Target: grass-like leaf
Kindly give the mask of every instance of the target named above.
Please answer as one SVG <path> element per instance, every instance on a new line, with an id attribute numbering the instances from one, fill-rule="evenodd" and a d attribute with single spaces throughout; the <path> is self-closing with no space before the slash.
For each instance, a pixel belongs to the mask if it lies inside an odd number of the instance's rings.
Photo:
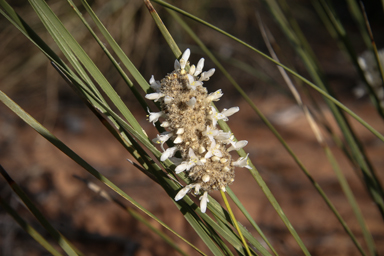
<path id="1" fill-rule="evenodd" d="M 4 199 L 0 197 L 0 204 L 7 213 L 19 224 L 22 229 L 26 232 L 35 240 L 40 244 L 50 253 L 55 256 L 62 256 L 62 254 L 55 249 L 44 237 L 31 226 L 13 209 Z M 0 170 L 3 170 L 3 168 L 0 164 Z"/>
<path id="2" fill-rule="evenodd" d="M 135 206 L 145 213 L 150 217 L 154 219 L 158 222 L 164 227 L 185 241 L 179 234 L 174 231 L 154 215 L 148 211 L 132 198 L 105 177 L 85 161 L 62 142 L 28 114 L 22 109 L 14 102 L 1 91 L 0 92 L 0 100 L 10 109 L 35 130 L 41 135 L 78 164 L 100 181 L 109 187 L 125 199 L 132 203 Z M 193 248 L 203 255 L 206 255 L 192 245 Z M 212 244 L 212 248 L 216 247 Z M 220 255 L 219 253 L 214 255 Z M 190 220 L 191 222 L 194 220 Z"/>
<path id="3" fill-rule="evenodd" d="M 68 255 L 73 256 L 79 255 L 79 256 L 83 255 L 79 250 L 70 243 L 70 241 L 65 238 L 60 232 L 55 229 L 33 203 L 24 192 L 12 179 L 0 164 L 0 173 L 4 178 L 13 190 L 23 202 L 40 223 L 50 234 Z M 3 96 L 4 96 L 0 90 L 0 100 L 2 101 L 4 100 Z"/>
<path id="4" fill-rule="evenodd" d="M 131 125 L 139 132 L 143 134 L 143 130 L 130 111 L 123 102 L 119 96 L 104 76 L 85 52 L 63 25 L 45 2 L 40 0 L 32 1 L 32 5 L 49 32 L 58 44 L 62 45 L 61 50 L 69 56 L 73 56 L 69 60 L 73 66 L 79 66 L 83 65 L 89 73 L 90 75 L 103 90 Z M 92 86 L 91 89 L 101 98 L 100 94 L 96 88 Z M 92 84 L 87 78 L 87 84 Z M 83 73 L 83 77 L 87 77 L 87 75 Z"/>
<path id="5" fill-rule="evenodd" d="M 334 94 L 323 74 L 316 58 L 313 54 L 310 54 L 311 49 L 308 49 L 308 45 L 306 38 L 302 36 L 300 29 L 297 26 L 291 25 L 292 21 L 286 18 L 284 13 L 275 0 L 271 0 L 266 2 L 272 14 L 273 14 L 283 31 L 290 40 L 296 52 L 301 58 L 312 78 L 316 83 L 329 97 L 325 96 L 325 100 L 337 123 L 346 141 L 346 144 L 358 165 L 364 177 L 364 180 L 368 190 L 382 215 L 384 216 L 384 193 L 382 187 L 368 158 L 365 153 L 364 149 L 356 134 L 352 129 L 349 123 L 341 109 L 346 110 L 328 97 L 334 98 Z M 341 32 L 340 28 L 336 29 Z"/>
<path id="6" fill-rule="evenodd" d="M 177 14 L 171 12 L 171 14 L 195 41 L 207 55 L 223 73 L 231 83 L 239 92 L 247 102 L 262 119 L 275 134 L 277 136 L 283 141 L 281 137 L 269 122 L 239 85 L 225 69 L 222 65 L 197 36 L 189 27 L 188 25 L 177 16 Z M 286 216 L 273 195 L 266 185 L 257 171 L 253 165 L 251 172 L 257 182 L 262 189 L 268 199 L 274 207 L 276 211 L 287 227 L 303 251 L 309 254 L 309 253 L 304 244 Z M 221 128 L 225 131 L 230 131 L 229 126 L 223 122 L 219 122 Z M 237 151 L 241 157 L 247 156 L 244 150 Z M 289 146 L 284 142 L 287 148 Z M 234 197 L 231 199 L 236 200 L 236 198 Z M 294 157 L 298 160 L 296 156 Z M 292 151 L 289 152 L 293 153 Z"/>
<path id="7" fill-rule="evenodd" d="M 318 86 L 286 66 L 279 62 L 277 62 L 270 57 L 254 47 L 246 43 L 240 39 L 209 23 L 205 21 L 200 19 L 193 15 L 170 4 L 160 0 L 151 0 L 165 7 L 175 11 L 204 25 L 228 37 L 254 51 L 270 61 L 283 68 L 289 73 L 301 80 L 315 90 L 325 97 L 325 98 L 333 103 L 338 107 L 345 111 L 365 127 L 373 134 L 377 137 L 384 142 L 384 136 L 376 130 L 370 125 L 339 101 L 327 93 L 327 92 L 320 88 Z"/>

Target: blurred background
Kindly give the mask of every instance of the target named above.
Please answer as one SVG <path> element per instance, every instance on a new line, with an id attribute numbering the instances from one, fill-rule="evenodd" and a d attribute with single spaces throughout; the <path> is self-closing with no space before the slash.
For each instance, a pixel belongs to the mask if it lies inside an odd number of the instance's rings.
<path id="1" fill-rule="evenodd" d="M 112 136 L 59 75 L 44 55 L 12 25 L 0 15 L 0 89 L 99 171 L 159 218 L 204 251 L 208 251 L 204 244 L 193 231 L 164 191 L 156 184 L 126 161 L 130 156 Z M 85 171 L 46 141 L 2 104 L 0 104 L 0 163 L 33 200 L 39 208 L 56 227 L 87 255 L 177 255 L 175 251 L 152 232 L 115 205 L 103 199 L 87 188 L 75 175 L 95 182 Z M 359 255 L 352 242 L 311 184 L 277 140 L 221 73 L 217 72 L 206 85 L 210 93 L 221 88 L 225 95 L 217 104 L 219 109 L 239 106 L 241 111 L 230 119 L 229 124 L 237 138 L 250 141 L 246 150 L 312 255 Z M 359 240 L 363 240 L 362 235 L 333 171 L 300 110 L 296 105 L 275 65 L 246 48 L 200 24 L 184 18 L 198 36 L 217 57 L 260 109 L 273 123 L 337 207 Z M 156 26 L 142 0 L 115 0 L 106 2 L 96 0 L 89 2 L 105 26 L 146 79 L 154 75 L 157 81 L 173 70 L 174 56 Z M 383 121 L 367 97 L 356 98 L 352 91 L 359 83 L 359 76 L 354 66 L 327 30 L 310 1 L 289 1 L 289 7 L 312 48 L 329 83 L 341 102 L 365 120 L 380 132 L 384 133 Z M 274 37 L 276 50 L 281 62 L 292 68 L 305 77 L 309 77 L 302 63 L 263 2 L 242 0 L 226 1 L 169 1 L 174 5 L 230 33 L 266 53 L 267 49 L 260 33 L 256 16 L 257 12 Z M 63 1 L 52 0 L 47 2 L 117 91 L 151 138 L 156 136 L 156 129 L 146 120 L 146 116 L 129 89 L 67 3 Z M 235 182 L 231 187 L 281 255 L 298 255 L 301 251 L 260 189 L 254 185 L 247 170 L 237 170 Z M 357 198 L 380 253 L 384 253 L 384 230 L 381 217 L 361 182 L 341 151 L 328 140 Z M 49 255 L 30 237 L 0 207 L 0 255 Z M 189 47 L 192 52 L 191 63 L 196 63 L 204 54 L 197 45 L 163 7 L 152 3 L 182 51 Z M 383 182 L 384 145 L 367 130 L 351 119 L 353 127 L 360 138 L 372 163 Z M 344 1 L 335 1 L 334 8 L 344 26 L 357 54 L 367 49 Z M 27 2 L 17 0 L 10 3 L 20 16 L 61 56 L 57 47 Z M 364 1 L 378 48 L 384 44 L 383 21 L 383 9 L 380 1 Z M 0 192 L 41 234 L 50 237 L 38 224 L 1 177 Z M 338 133 L 336 126 L 321 96 L 294 79 L 298 88 L 306 90 L 324 110 L 325 116 Z M 190 247 L 164 230 L 188 253 L 198 255 Z M 247 223 L 245 217 L 235 211 L 237 218 L 243 223 Z M 206 58 L 205 70 L 215 66 Z M 212 193 L 213 197 L 221 202 L 220 193 Z M 245 226 L 258 238 L 252 226 Z M 149 220 L 152 224 L 161 229 L 158 223 Z M 113 194 L 101 184 L 95 183 Z"/>

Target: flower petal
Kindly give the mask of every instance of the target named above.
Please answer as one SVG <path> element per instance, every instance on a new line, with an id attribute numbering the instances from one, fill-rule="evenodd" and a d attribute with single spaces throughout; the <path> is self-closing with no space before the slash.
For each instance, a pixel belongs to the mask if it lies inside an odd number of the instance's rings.
<path id="1" fill-rule="evenodd" d="M 190 191 L 191 187 L 188 185 L 186 186 L 178 192 L 176 196 L 175 197 L 175 201 L 179 201 L 180 200 Z"/>
<path id="2" fill-rule="evenodd" d="M 158 91 L 161 87 L 161 85 L 159 81 L 155 81 L 154 76 L 152 75 L 150 80 L 149 81 L 151 87 L 154 91 Z"/>
<path id="3" fill-rule="evenodd" d="M 215 70 L 213 67 L 212 69 L 211 69 L 208 71 L 202 73 L 200 77 L 199 81 L 208 81 L 213 74 L 214 74 Z"/>
<path id="4" fill-rule="evenodd" d="M 208 95 L 209 96 L 205 99 L 209 102 L 214 101 L 218 101 L 223 95 L 222 91 L 221 90 L 221 89 L 218 90 Z"/>
<path id="5" fill-rule="evenodd" d="M 208 197 L 208 193 L 206 190 L 203 195 L 203 196 L 200 197 L 201 202 L 200 203 L 200 208 L 202 213 L 205 213 L 207 208 L 207 204 L 209 201 Z"/>
<path id="6" fill-rule="evenodd" d="M 161 144 L 161 149 L 162 147 L 163 151 L 165 151 L 163 147 L 163 144 L 174 135 L 173 134 L 172 132 L 165 132 L 163 133 L 162 133 L 152 140 L 154 143 Z"/>
<path id="7" fill-rule="evenodd" d="M 219 133 L 213 137 L 218 141 L 220 141 L 226 144 L 230 143 L 230 139 L 232 134 L 230 133 L 232 132 L 225 132 L 221 130 L 219 130 Z"/>
<path id="8" fill-rule="evenodd" d="M 238 167 L 243 167 L 248 169 L 252 169 L 253 168 L 248 165 L 248 155 L 249 155 L 248 153 L 246 157 L 240 157 L 237 161 L 233 162 L 232 163 L 233 166 Z"/>
<path id="9" fill-rule="evenodd" d="M 198 63 L 196 69 L 195 73 L 192 75 L 197 76 L 201 73 L 204 66 L 204 63 L 205 59 L 203 58 L 201 58 Z"/>
<path id="10" fill-rule="evenodd" d="M 163 153 L 160 159 L 162 161 L 164 161 L 171 157 L 173 157 L 177 150 L 177 147 L 172 147 L 170 148 L 169 148 L 165 151 Z"/>
<path id="11" fill-rule="evenodd" d="M 184 69 L 187 63 L 190 56 L 190 49 L 188 49 L 190 48 L 186 49 L 182 56 L 182 58 L 180 60 L 180 65 L 181 69 Z"/>
<path id="12" fill-rule="evenodd" d="M 163 93 L 152 93 L 145 95 L 145 98 L 150 100 L 154 100 L 154 102 L 156 102 L 161 98 L 165 96 Z"/>
<path id="13" fill-rule="evenodd" d="M 236 142 L 231 142 L 232 146 L 227 149 L 227 152 L 229 152 L 233 150 L 236 150 L 237 151 L 244 147 L 248 144 L 248 141 L 244 140 Z"/>
<path id="14" fill-rule="evenodd" d="M 147 108 L 147 110 L 149 114 L 149 122 L 152 122 L 154 126 L 154 123 L 158 121 L 158 119 L 164 115 L 164 112 L 163 111 L 157 112 L 150 112 L 149 108 Z"/>
<path id="15" fill-rule="evenodd" d="M 196 69 L 195 65 L 191 65 L 189 72 L 190 75 L 194 75 Z"/>
<path id="16" fill-rule="evenodd" d="M 233 107 L 231 108 L 227 110 L 228 109 L 222 109 L 224 110 L 220 113 L 227 117 L 232 115 L 239 111 L 239 107 Z"/>
<path id="17" fill-rule="evenodd" d="M 178 174 L 186 170 L 188 166 L 188 162 L 183 162 L 175 168 L 175 173 Z"/>

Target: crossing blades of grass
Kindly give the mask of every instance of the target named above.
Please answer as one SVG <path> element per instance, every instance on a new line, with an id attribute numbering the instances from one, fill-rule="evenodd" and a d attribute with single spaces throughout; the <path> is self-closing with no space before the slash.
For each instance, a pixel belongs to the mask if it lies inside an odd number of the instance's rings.
<path id="1" fill-rule="evenodd" d="M 40 223 L 50 234 L 68 255 L 73 256 L 79 255 L 79 256 L 83 255 L 79 250 L 70 243 L 70 241 L 65 238 L 60 232 L 55 229 L 33 203 L 24 192 L 12 179 L 0 164 L 0 174 L 2 175 L 9 185 L 31 212 Z M 0 95 L 0 99 L 2 100 L 2 95 Z"/>
<path id="2" fill-rule="evenodd" d="M 31 226 L 13 209 L 4 199 L 0 197 L 0 204 L 3 208 L 19 225 L 22 229 L 26 232 L 35 240 L 40 244 L 50 253 L 55 256 L 62 256 L 62 254 L 55 249 L 44 237 Z M 4 169 L 3 168 L 0 164 L 0 169 Z"/>

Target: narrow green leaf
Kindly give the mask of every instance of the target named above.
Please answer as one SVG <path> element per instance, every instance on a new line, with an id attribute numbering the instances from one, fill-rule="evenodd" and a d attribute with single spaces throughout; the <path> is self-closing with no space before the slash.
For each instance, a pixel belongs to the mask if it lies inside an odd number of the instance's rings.
<path id="1" fill-rule="evenodd" d="M 347 198 L 349 203 L 350 204 L 359 224 L 361 228 L 368 247 L 371 255 L 377 255 L 377 252 L 373 238 L 367 227 L 362 214 L 360 208 L 350 187 L 344 175 L 340 169 L 336 160 L 329 147 L 327 146 L 325 149 L 326 154 L 331 163 L 336 174 L 343 191 Z"/>
<path id="2" fill-rule="evenodd" d="M 195 41 L 201 48 L 205 53 L 223 73 L 232 84 L 239 92 L 247 102 L 255 111 L 280 140 L 284 141 L 281 137 L 268 121 L 258 109 L 246 93 L 242 89 L 216 58 L 208 49 L 204 44 L 197 36 L 189 27 L 186 23 L 181 20 L 175 13 L 169 12 L 176 20 L 187 32 Z M 267 189 L 263 189 L 264 192 L 285 224 L 300 246 L 302 247 L 303 251 L 307 251 L 305 246 L 287 218 L 269 189 L 265 188 Z M 261 188 L 266 187 L 266 186 L 260 175 L 258 174 L 257 170 L 251 170 L 251 172 Z M 218 122 L 224 131 L 228 131 L 230 130 L 227 124 L 223 122 Z M 240 156 L 245 157 L 246 155 L 245 150 L 240 150 L 242 151 L 238 152 Z M 284 142 L 285 146 L 289 152 L 293 154 L 293 153 Z M 298 159 L 294 156 L 298 160 Z"/>
<path id="3" fill-rule="evenodd" d="M 187 256 L 187 255 L 168 235 L 163 232 L 158 228 L 154 227 L 151 223 L 141 216 L 142 215 L 132 208 L 126 206 L 119 200 L 111 196 L 104 190 L 93 182 L 89 181 L 78 176 L 74 175 L 74 177 L 85 183 L 89 189 L 96 193 L 98 195 L 110 202 L 115 204 L 123 210 L 129 214 L 138 221 L 142 223 L 163 239 L 163 240 L 177 251 L 182 255 Z"/>
<path id="4" fill-rule="evenodd" d="M 23 191 L 12 179 L 0 164 L 0 174 L 2 175 L 9 185 L 36 218 L 40 223 L 51 235 L 67 254 L 71 256 L 84 255 L 80 251 L 73 246 L 60 232 L 55 229 L 37 208 L 34 204 Z M 2 98 L 3 94 L 0 90 L 0 100 L 4 100 Z"/>
<path id="5" fill-rule="evenodd" d="M 242 241 L 248 255 L 250 256 L 251 254 L 251 253 L 242 233 L 240 229 L 236 219 L 229 204 L 224 191 L 222 190 L 220 190 L 221 194 L 227 208 L 227 210 L 231 216 L 232 222 L 235 226 Z"/>
<path id="6" fill-rule="evenodd" d="M 333 168 L 339 179 L 339 181 L 343 187 L 344 192 L 348 192 L 349 187 L 346 181 L 344 176 L 339 168 L 337 163 L 324 138 L 319 128 L 312 115 L 309 111 L 307 106 L 303 102 L 299 93 L 290 79 L 285 70 L 278 66 L 278 68 L 285 81 L 287 85 L 291 91 L 298 105 L 302 110 L 320 146 L 324 149 L 327 156 Z M 361 246 L 341 216 L 333 206 L 330 206 L 331 209 L 338 219 L 348 234 L 360 251 L 364 251 Z M 263 25 L 261 20 L 258 16 L 258 18 L 262 35 L 269 51 L 275 60 L 279 61 L 277 56 L 272 47 L 270 40 L 267 35 L 266 30 Z M 329 206 L 330 202 L 329 199 L 322 190 L 318 190 L 320 194 L 323 195 L 324 199 Z M 349 194 L 353 199 L 354 199 L 353 195 Z M 357 217 L 361 217 L 361 215 L 356 215 Z"/>
<path id="7" fill-rule="evenodd" d="M 318 11 L 323 11 L 323 12 L 328 20 L 328 22 L 332 25 L 337 37 L 339 44 L 344 47 L 341 49 L 345 49 L 351 61 L 355 67 L 359 74 L 361 79 L 365 84 L 368 90 L 368 92 L 379 114 L 384 118 L 384 113 L 382 108 L 380 104 L 380 100 L 377 94 L 374 89 L 367 80 L 364 72 L 358 62 L 358 58 L 352 46 L 352 41 L 348 37 L 347 33 L 339 19 L 336 15 L 337 14 L 330 9 L 332 9 L 326 1 L 322 0 L 315 3 L 323 9 L 317 8 Z M 372 48 L 375 49 L 375 47 Z M 380 63 L 380 61 L 377 62 Z M 377 54 L 377 49 L 376 52 Z"/>
<path id="8" fill-rule="evenodd" d="M 59 252 L 47 241 L 31 226 L 7 203 L 6 204 L 5 200 L 0 197 L 0 204 L 7 213 L 12 216 L 12 217 L 20 226 L 26 232 L 35 240 L 40 244 L 50 253 L 55 256 L 61 256 L 63 255 Z M 0 169 L 4 169 L 3 168 L 0 164 Z"/>
<path id="9" fill-rule="evenodd" d="M 204 25 L 222 34 L 223 34 L 241 44 L 249 48 L 277 65 L 278 65 L 285 69 L 285 70 L 301 80 L 315 90 L 321 94 L 330 101 L 332 102 L 350 115 L 365 127 L 372 133 L 382 141 L 384 142 L 384 136 L 381 134 L 361 118 L 348 108 L 340 102 L 334 98 L 322 89 L 302 76 L 290 69 L 281 63 L 275 61 L 270 57 L 250 45 L 230 34 L 216 27 L 211 24 L 200 19 L 172 5 L 160 0 L 151 0 L 165 7 L 175 11 Z"/>
<path id="10" fill-rule="evenodd" d="M 178 46 L 171 35 L 166 27 L 162 21 L 160 17 L 154 8 L 149 0 L 144 0 L 144 2 L 149 11 L 153 18 L 155 22 L 167 43 L 176 57 L 177 58 L 179 58 L 182 54 L 182 53 Z"/>
<path id="11" fill-rule="evenodd" d="M 154 215 L 148 211 L 114 184 L 96 170 L 69 148 L 34 119 L 9 98 L 0 90 L 0 100 L 10 109 L 29 125 L 41 135 L 59 149 L 82 167 L 96 178 L 112 189 L 126 200 L 130 202 L 142 211 L 155 220 L 164 227 L 179 237 L 179 235 Z M 196 217 L 192 216 L 190 212 L 186 212 L 185 217 L 187 220 L 196 231 L 202 238 L 209 248 L 213 251 L 215 255 L 222 255 L 221 251 L 217 247 L 212 241 L 202 227 L 198 222 Z M 135 136 L 139 137 L 143 136 L 134 130 L 130 130 L 135 132 Z M 201 254 L 206 255 L 195 247 L 192 247 L 196 250 Z M 127 129 L 127 124 L 123 127 Z M 119 120 L 120 122 L 123 120 Z M 157 150 L 156 148 L 153 149 Z"/>
<path id="12" fill-rule="evenodd" d="M 274 248 L 270 243 L 268 239 L 264 234 L 260 228 L 253 219 L 249 213 L 245 208 L 241 202 L 236 196 L 230 188 L 228 188 L 230 187 L 226 188 L 228 194 L 231 198 L 233 201 L 242 212 L 247 219 L 249 221 L 259 234 L 266 243 L 273 253 L 277 256 L 278 256 L 278 254 Z"/>
<path id="13" fill-rule="evenodd" d="M 369 160 L 361 143 L 351 127 L 346 117 L 340 108 L 346 110 L 329 98 L 334 95 L 333 91 L 328 84 L 314 55 L 310 54 L 311 50 L 308 45 L 306 38 L 303 36 L 297 36 L 303 34 L 297 26 L 291 26 L 288 22 L 276 1 L 274 0 L 266 1 L 266 3 L 270 8 L 270 10 L 287 36 L 290 40 L 294 48 L 303 61 L 313 79 L 324 92 L 330 96 L 325 98 L 325 100 L 343 134 L 349 148 L 361 171 L 368 190 L 383 217 L 384 217 L 384 193 L 381 185 Z M 338 26 L 336 31 L 343 33 L 339 23 L 333 23 Z"/>
<path id="14" fill-rule="evenodd" d="M 146 93 L 150 88 L 148 83 L 130 60 L 125 54 L 121 48 L 116 42 L 111 35 L 85 0 L 82 0 L 83 5 L 86 9 L 97 26 L 111 47 L 123 64 L 129 71 L 137 82 Z M 136 98 L 143 105 L 146 110 L 147 105 L 142 97 L 122 69 L 118 63 L 109 52 L 104 45 L 102 41 L 98 38 L 84 18 L 82 16 L 78 9 L 74 6 L 71 0 L 67 0 L 73 5 L 75 10 L 79 17 L 97 41 L 103 50 L 111 60 L 115 67 L 129 86 Z"/>
<path id="15" fill-rule="evenodd" d="M 143 134 L 144 134 L 142 128 L 116 92 L 90 58 L 72 36 L 65 28 L 61 22 L 44 1 L 40 0 L 31 0 L 32 3 L 35 10 L 57 43 L 61 45 L 66 46 L 64 50 L 68 55 L 73 53 L 72 63 L 77 63 L 77 58 L 84 67 L 85 67 L 91 76 L 109 97 L 123 115 L 136 130 Z M 101 95 L 96 88 L 91 88 L 97 95 Z M 88 80 L 87 84 L 91 84 Z"/>

